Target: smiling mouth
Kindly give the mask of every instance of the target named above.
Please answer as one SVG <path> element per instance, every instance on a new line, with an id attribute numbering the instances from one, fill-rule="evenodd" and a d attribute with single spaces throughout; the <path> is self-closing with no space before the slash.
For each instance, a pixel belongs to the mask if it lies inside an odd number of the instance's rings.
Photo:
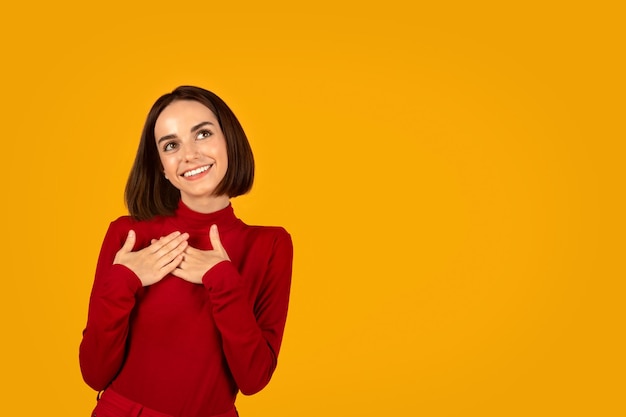
<path id="1" fill-rule="evenodd" d="M 214 164 L 210 164 L 210 165 L 203 166 L 183 173 L 182 176 L 187 178 L 193 176 L 198 175 L 210 169 L 213 165 Z"/>

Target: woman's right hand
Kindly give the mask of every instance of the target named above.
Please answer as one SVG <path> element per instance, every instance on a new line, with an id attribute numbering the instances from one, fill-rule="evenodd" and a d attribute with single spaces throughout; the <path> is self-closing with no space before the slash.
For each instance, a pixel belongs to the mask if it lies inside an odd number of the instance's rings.
<path id="1" fill-rule="evenodd" d="M 183 252 L 187 246 L 187 240 L 190 236 L 186 233 L 174 232 L 157 240 L 153 240 L 151 245 L 138 251 L 132 252 L 136 239 L 136 235 L 134 231 L 130 230 L 123 246 L 117 253 L 112 264 L 120 264 L 125 266 L 134 272 L 141 281 L 143 286 L 151 285 L 159 281 L 174 270 L 179 265 L 183 258 Z"/>

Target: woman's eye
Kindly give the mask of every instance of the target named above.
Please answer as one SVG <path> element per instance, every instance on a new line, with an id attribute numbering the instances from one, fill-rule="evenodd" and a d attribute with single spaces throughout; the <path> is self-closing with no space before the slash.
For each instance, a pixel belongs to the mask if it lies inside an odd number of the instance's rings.
<path id="1" fill-rule="evenodd" d="M 174 142 L 170 142 L 165 145 L 163 149 L 165 151 L 169 151 L 175 149 L 177 146 L 178 145 Z"/>
<path id="2" fill-rule="evenodd" d="M 213 133 L 207 130 L 202 130 L 198 132 L 198 134 L 197 138 L 200 139 L 204 139 L 210 137 L 212 134 Z"/>

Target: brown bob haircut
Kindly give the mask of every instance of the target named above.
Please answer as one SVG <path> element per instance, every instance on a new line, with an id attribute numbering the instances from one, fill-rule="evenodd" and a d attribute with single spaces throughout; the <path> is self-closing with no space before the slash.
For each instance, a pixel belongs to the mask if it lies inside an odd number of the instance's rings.
<path id="1" fill-rule="evenodd" d="M 242 126 L 232 111 L 223 100 L 210 91 L 195 86 L 181 86 L 169 93 L 165 94 L 156 100 L 149 112 L 142 132 L 138 149 L 125 189 L 125 199 L 130 215 L 137 220 L 146 220 L 159 215 L 172 215 L 176 209 L 180 198 L 180 192 L 163 176 L 163 169 L 157 149 L 154 131 L 157 118 L 166 107 L 174 101 L 185 100 L 196 101 L 204 105 L 214 113 L 225 137 L 228 161 L 228 167 L 225 176 L 215 189 L 214 194 L 234 197 L 247 193 L 252 187 L 254 176 L 254 160 L 251 148 Z"/>

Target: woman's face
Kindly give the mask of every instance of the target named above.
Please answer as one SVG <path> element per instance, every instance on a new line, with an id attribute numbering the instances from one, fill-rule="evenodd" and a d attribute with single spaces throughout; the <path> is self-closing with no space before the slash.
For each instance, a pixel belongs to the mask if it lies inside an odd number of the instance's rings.
<path id="1" fill-rule="evenodd" d="M 214 113 L 208 108 L 199 102 L 190 100 L 182 100 L 173 102 L 164 109 L 156 120 L 155 129 L 155 136 L 156 144 L 165 175 L 170 182 L 181 192 L 181 199 L 189 207 L 197 211 L 204 211 L 223 207 L 228 200 L 228 196 L 216 196 L 212 193 L 225 176 L 228 166 L 226 142 L 220 126 Z"/>

